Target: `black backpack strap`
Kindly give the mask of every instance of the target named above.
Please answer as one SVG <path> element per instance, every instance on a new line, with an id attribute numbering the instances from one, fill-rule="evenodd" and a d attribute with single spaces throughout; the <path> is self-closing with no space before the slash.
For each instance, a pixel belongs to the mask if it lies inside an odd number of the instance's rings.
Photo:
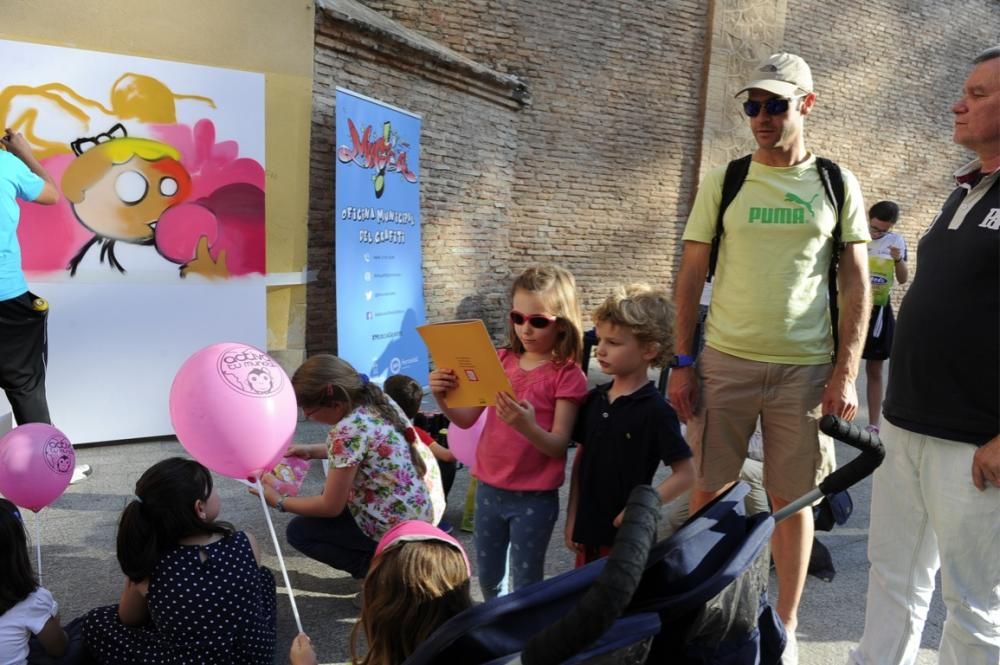
<path id="1" fill-rule="evenodd" d="M 724 178 L 722 190 L 722 196 L 719 207 L 716 223 L 715 235 L 713 236 L 707 277 L 707 281 L 713 280 L 718 260 L 719 247 L 724 230 L 723 218 L 726 210 L 735 198 L 747 176 L 752 158 L 752 153 L 741 158 L 732 161 L 728 164 Z"/>
<path id="2" fill-rule="evenodd" d="M 843 248 L 842 238 L 842 217 L 845 198 L 845 188 L 842 171 L 836 163 L 825 158 L 817 157 L 817 166 L 824 189 L 829 200 L 834 204 L 837 214 L 837 219 L 832 236 L 833 245 L 831 253 L 831 260 L 828 273 L 829 300 L 833 341 L 835 354 L 838 347 L 839 337 L 839 311 L 837 281 L 837 274 L 840 255 Z"/>

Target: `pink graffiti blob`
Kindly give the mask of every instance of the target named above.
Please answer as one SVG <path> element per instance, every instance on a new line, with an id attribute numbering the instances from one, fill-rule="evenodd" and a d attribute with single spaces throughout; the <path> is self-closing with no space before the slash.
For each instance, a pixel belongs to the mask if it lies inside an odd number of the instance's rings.
<path id="1" fill-rule="evenodd" d="M 21 211 L 17 234 L 21 249 L 23 269 L 29 273 L 45 273 L 65 270 L 71 258 L 94 235 L 77 220 L 67 200 L 63 197 L 57 205 L 49 206 L 38 205 L 19 201 Z M 40 160 L 57 183 L 61 182 L 64 172 L 75 156 L 71 154 L 61 154 Z"/>
<path id="2" fill-rule="evenodd" d="M 153 133 L 158 139 L 175 147 L 182 153 L 181 163 L 192 176 L 192 193 L 188 201 L 166 210 L 156 228 L 156 247 L 161 254 L 173 262 L 184 264 L 195 259 L 201 239 L 206 238 L 212 261 L 219 261 L 223 254 L 228 274 L 234 276 L 265 272 L 265 229 L 264 170 L 256 160 L 238 157 L 238 145 L 233 141 L 215 142 L 215 126 L 208 120 L 201 120 L 192 128 L 182 125 L 162 125 L 153 127 Z"/>

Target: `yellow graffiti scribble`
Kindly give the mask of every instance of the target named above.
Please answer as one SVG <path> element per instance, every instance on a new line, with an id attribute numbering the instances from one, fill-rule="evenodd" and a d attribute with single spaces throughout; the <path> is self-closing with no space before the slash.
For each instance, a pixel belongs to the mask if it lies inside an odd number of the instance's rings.
<path id="1" fill-rule="evenodd" d="M 72 153 L 68 140 L 55 140 L 42 137 L 37 128 L 41 107 L 46 103 L 55 105 L 55 110 L 47 110 L 46 114 L 56 113 L 76 121 L 79 125 L 77 136 L 91 133 L 109 124 L 109 118 L 150 123 L 170 124 L 176 122 L 176 100 L 189 100 L 206 103 L 212 108 L 217 107 L 210 97 L 175 93 L 166 85 L 153 77 L 129 72 L 124 74 L 115 81 L 110 92 L 110 108 L 100 102 L 78 94 L 68 85 L 56 82 L 35 86 L 11 85 L 0 90 L 0 128 L 8 127 L 23 134 L 32 146 L 37 157 L 43 159 L 54 155 Z M 15 102 L 28 103 L 28 108 L 14 110 Z M 94 114 L 101 114 L 101 118 L 94 118 Z"/>
<path id="2" fill-rule="evenodd" d="M 165 84 L 151 77 L 133 73 L 126 73 L 115 82 L 111 91 L 111 102 L 114 113 L 121 119 L 134 119 L 146 123 L 172 124 L 176 122 L 176 117 L 174 101 L 182 99 L 201 101 L 216 109 L 213 99 L 196 95 L 183 95 L 172 92 Z"/>

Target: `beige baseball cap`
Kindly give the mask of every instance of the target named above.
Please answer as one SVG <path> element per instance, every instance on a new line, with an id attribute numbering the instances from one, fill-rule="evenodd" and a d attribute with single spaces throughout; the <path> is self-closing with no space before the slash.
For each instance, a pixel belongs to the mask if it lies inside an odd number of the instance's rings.
<path id="1" fill-rule="evenodd" d="M 809 66 L 801 57 L 789 53 L 781 52 L 770 56 L 754 70 L 754 75 L 759 78 L 750 82 L 735 95 L 737 96 L 752 89 L 762 89 L 784 97 L 791 97 L 813 92 L 813 80 Z"/>

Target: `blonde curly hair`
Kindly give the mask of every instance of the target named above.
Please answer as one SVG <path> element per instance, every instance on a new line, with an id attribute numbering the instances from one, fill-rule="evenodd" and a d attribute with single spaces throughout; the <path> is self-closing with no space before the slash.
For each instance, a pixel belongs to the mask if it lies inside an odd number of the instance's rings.
<path id="1" fill-rule="evenodd" d="M 656 344 L 657 354 L 650 362 L 651 367 L 663 368 L 667 366 L 674 353 L 674 308 L 666 292 L 654 289 L 646 283 L 634 283 L 626 285 L 619 285 L 593 313 L 592 317 L 595 323 L 607 323 L 628 328 L 641 344 Z"/>

